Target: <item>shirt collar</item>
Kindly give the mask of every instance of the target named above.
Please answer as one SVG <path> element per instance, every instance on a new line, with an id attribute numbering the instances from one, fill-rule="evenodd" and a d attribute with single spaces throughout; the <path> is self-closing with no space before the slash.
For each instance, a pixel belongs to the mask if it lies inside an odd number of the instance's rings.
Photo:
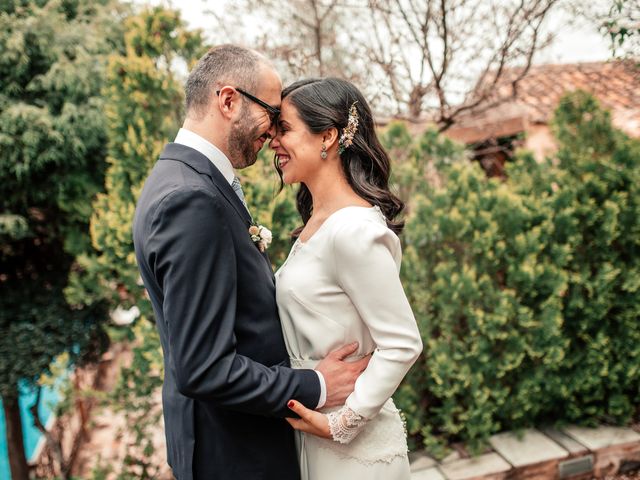
<path id="1" fill-rule="evenodd" d="M 231 163 L 225 154 L 214 145 L 199 135 L 191 131 L 181 127 L 174 141 L 174 142 L 194 149 L 206 156 L 221 173 L 230 185 L 235 177 L 235 173 Z"/>

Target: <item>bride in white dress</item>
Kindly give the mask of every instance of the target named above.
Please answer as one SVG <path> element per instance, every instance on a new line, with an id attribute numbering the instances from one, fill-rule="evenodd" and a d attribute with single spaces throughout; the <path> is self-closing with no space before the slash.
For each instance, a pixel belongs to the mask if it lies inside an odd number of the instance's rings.
<path id="1" fill-rule="evenodd" d="M 347 343 L 360 342 L 354 360 L 372 354 L 370 361 L 344 406 L 320 411 L 308 410 L 296 401 L 289 402 L 289 407 L 301 417 L 287 420 L 296 429 L 302 480 L 372 479 L 397 480 L 410 478 L 405 428 L 391 396 L 422 350 L 422 341 L 399 278 L 401 251 L 398 236 L 403 224 L 394 219 L 403 208 L 403 203 L 388 190 L 390 161 L 375 134 L 371 111 L 361 93 L 349 82 L 331 78 L 296 82 L 284 90 L 277 135 L 271 141 L 279 173 L 286 184 L 301 183 L 297 204 L 304 225 L 293 234 L 297 239 L 286 261 L 276 274 L 276 296 L 285 339 L 293 368 L 312 368 L 333 350 Z"/>

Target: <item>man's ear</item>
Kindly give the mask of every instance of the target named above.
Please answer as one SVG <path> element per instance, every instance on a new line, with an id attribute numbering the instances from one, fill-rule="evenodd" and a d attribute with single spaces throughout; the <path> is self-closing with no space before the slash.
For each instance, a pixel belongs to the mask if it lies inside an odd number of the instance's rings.
<path id="1" fill-rule="evenodd" d="M 327 149 L 331 149 L 333 145 L 338 143 L 338 131 L 335 127 L 331 127 L 323 133 L 323 142 L 327 147 Z"/>
<path id="2" fill-rule="evenodd" d="M 237 92 L 233 87 L 227 86 L 223 86 L 217 93 L 217 102 L 212 102 L 212 104 L 217 106 L 224 118 L 230 119 L 239 107 L 241 101 Z"/>

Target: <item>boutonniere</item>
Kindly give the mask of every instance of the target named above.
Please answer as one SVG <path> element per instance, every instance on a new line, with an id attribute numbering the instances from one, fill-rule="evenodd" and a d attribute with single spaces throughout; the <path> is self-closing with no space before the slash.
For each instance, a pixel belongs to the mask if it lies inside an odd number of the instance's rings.
<path id="1" fill-rule="evenodd" d="M 254 242 L 261 252 L 264 252 L 268 248 L 272 241 L 272 232 L 268 229 L 262 225 L 252 224 L 249 229 L 249 233 L 253 242 Z"/>

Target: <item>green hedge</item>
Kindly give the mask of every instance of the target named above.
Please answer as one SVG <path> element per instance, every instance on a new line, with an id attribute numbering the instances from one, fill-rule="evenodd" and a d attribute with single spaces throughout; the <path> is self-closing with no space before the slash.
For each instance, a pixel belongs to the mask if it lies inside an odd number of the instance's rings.
<path id="1" fill-rule="evenodd" d="M 424 339 L 424 353 L 394 397 L 405 414 L 412 448 L 427 447 L 433 454 L 443 454 L 448 444 L 464 441 L 471 449 L 479 452 L 488 436 L 500 431 L 554 423 L 627 423 L 636 414 L 640 398 L 640 144 L 612 128 L 608 113 L 586 94 L 578 92 L 564 98 L 552 123 L 559 149 L 554 157 L 539 163 L 529 154 L 521 153 L 508 169 L 508 180 L 488 179 L 477 163 L 468 160 L 462 147 L 431 130 L 414 138 L 403 123 L 392 123 L 380 135 L 394 162 L 393 186 L 408 204 L 402 277 Z M 290 248 L 289 232 L 299 223 L 291 187 L 274 197 L 278 187 L 267 151 L 255 167 L 243 171 L 245 192 L 253 215 L 275 232 L 269 255 L 278 267 Z"/>
<path id="2" fill-rule="evenodd" d="M 439 181 L 421 185 L 420 175 L 412 180 L 413 189 L 400 183 L 399 188 L 412 192 L 404 245 L 403 279 L 424 339 L 424 353 L 395 397 L 405 412 L 414 447 L 422 444 L 438 455 L 446 444 L 462 440 L 477 451 L 489 435 L 499 431 L 549 423 L 630 422 L 640 403 L 640 143 L 612 128 L 609 115 L 589 96 L 579 91 L 564 98 L 556 113 L 553 127 L 559 148 L 555 157 L 538 164 L 529 153 L 520 154 L 508 170 L 509 180 L 487 179 L 477 164 L 461 159 L 445 163 L 432 144 L 440 141 L 430 133 L 414 146 L 413 162 L 424 171 L 428 165 L 439 162 Z"/>

